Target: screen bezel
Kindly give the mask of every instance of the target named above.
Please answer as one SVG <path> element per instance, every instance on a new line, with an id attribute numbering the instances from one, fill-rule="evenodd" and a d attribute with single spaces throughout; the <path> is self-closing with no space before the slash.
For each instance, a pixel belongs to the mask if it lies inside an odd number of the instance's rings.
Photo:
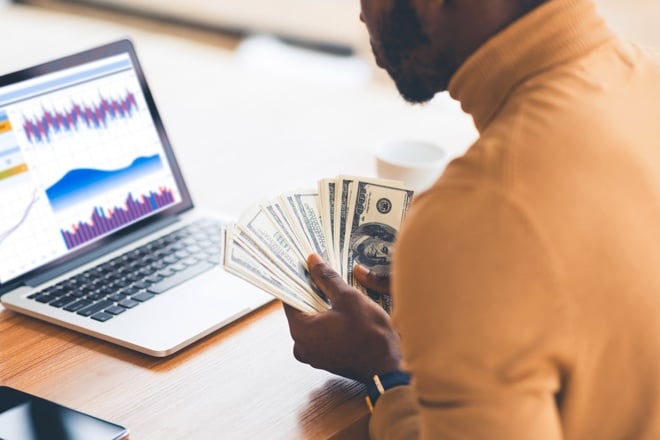
<path id="1" fill-rule="evenodd" d="M 115 431 L 112 438 L 107 437 L 107 440 L 119 440 L 128 438 L 129 432 L 127 428 L 121 425 L 63 405 L 57 403 L 29 393 L 7 386 L 0 386 L 0 402 L 9 407 L 3 410 L 3 405 L 0 404 L 0 414 L 6 411 L 26 403 L 37 404 L 46 407 L 70 413 L 75 413 L 86 418 L 88 421 L 92 421 L 96 424 L 105 428 L 111 428 Z M 99 434 L 97 427 L 95 434 Z M 89 432 L 84 433 L 89 435 Z"/>
<path id="2" fill-rule="evenodd" d="M 154 99 L 139 61 L 134 45 L 130 39 L 126 38 L 103 45 L 4 75 L 0 76 L 0 87 L 6 86 L 91 62 L 118 55 L 128 54 L 131 61 L 156 129 L 181 197 L 180 202 L 113 232 L 106 236 L 84 245 L 80 248 L 4 283 L 0 282 L 0 294 L 4 293 L 24 284 L 27 280 L 45 272 L 53 271 L 58 267 L 77 260 L 81 260 L 81 264 L 85 262 L 85 257 L 93 253 L 95 257 L 106 247 L 115 242 L 123 237 L 133 234 L 149 225 L 156 223 L 180 214 L 193 208 L 193 202 L 174 154 L 172 146 L 163 124 Z"/>

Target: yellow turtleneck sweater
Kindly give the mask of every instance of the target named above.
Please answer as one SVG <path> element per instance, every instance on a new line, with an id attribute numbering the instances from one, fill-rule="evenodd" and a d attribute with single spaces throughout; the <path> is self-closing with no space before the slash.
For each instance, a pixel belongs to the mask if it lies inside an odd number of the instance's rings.
<path id="1" fill-rule="evenodd" d="M 406 367 L 414 375 L 411 386 L 391 388 L 378 400 L 369 428 L 374 439 L 418 438 L 440 439 L 660 439 L 660 61 L 614 36 L 599 17 L 591 0 L 550 0 L 492 38 L 467 60 L 451 80 L 450 92 L 474 118 L 481 137 L 462 157 L 452 162 L 435 185 L 415 201 L 399 237 L 393 268 L 394 322 L 400 332 Z"/>

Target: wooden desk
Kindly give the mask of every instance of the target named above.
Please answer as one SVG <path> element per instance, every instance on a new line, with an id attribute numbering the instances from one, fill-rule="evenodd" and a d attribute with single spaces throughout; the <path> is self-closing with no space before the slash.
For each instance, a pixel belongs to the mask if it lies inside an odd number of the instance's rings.
<path id="1" fill-rule="evenodd" d="M 208 337 L 170 358 L 163 359 L 153 358 L 5 310 L 0 311 L 0 384 L 11 386 L 127 426 L 133 439 L 251 439 L 258 438 L 281 439 L 368 439 L 368 411 L 363 400 L 364 386 L 297 363 L 292 354 L 292 344 L 280 302 L 274 302 L 226 329 Z"/>
<path id="2" fill-rule="evenodd" d="M 203 43 L 172 36 L 160 29 L 151 31 L 115 22 L 100 21 L 8 4 L 0 0 L 0 40 L 21 42 L 4 46 L 0 69 L 2 73 L 129 35 L 133 40 L 197 206 L 238 215 L 251 204 L 286 190 L 312 186 L 321 178 L 340 174 L 375 175 L 374 150 L 385 141 L 411 139 L 439 142 L 453 155 L 461 153 L 477 135 L 470 121 L 446 96 L 425 107 L 405 105 L 393 89 L 369 84 L 320 83 L 314 76 L 287 78 L 265 66 L 257 66 L 211 43 Z M 298 363 L 292 355 L 292 343 L 280 303 L 274 303 L 167 359 L 156 359 L 4 310 L 0 311 L 0 382 L 128 426 L 135 439 L 283 439 L 366 438 L 368 412 L 362 398 L 364 391 L 360 385 Z"/>

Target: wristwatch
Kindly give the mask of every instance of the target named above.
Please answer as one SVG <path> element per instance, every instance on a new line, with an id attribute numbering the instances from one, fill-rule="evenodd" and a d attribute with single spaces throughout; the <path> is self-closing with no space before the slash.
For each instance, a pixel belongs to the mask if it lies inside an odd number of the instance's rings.
<path id="1" fill-rule="evenodd" d="M 378 398 L 388 390 L 395 387 L 409 385 L 411 378 L 411 374 L 399 370 L 395 370 L 386 373 L 374 375 L 371 380 L 367 384 L 367 395 L 365 398 L 366 403 L 371 413 L 373 413 Z"/>

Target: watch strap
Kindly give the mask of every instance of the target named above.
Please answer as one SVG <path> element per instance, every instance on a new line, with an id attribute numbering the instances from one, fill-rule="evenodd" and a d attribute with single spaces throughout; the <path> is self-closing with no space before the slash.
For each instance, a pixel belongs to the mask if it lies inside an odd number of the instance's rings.
<path id="1" fill-rule="evenodd" d="M 379 397 L 388 390 L 397 386 L 404 386 L 410 384 L 411 376 L 409 373 L 399 370 L 395 370 L 386 373 L 374 375 L 371 380 L 367 384 L 367 395 L 365 398 L 367 405 L 372 413 Z"/>

